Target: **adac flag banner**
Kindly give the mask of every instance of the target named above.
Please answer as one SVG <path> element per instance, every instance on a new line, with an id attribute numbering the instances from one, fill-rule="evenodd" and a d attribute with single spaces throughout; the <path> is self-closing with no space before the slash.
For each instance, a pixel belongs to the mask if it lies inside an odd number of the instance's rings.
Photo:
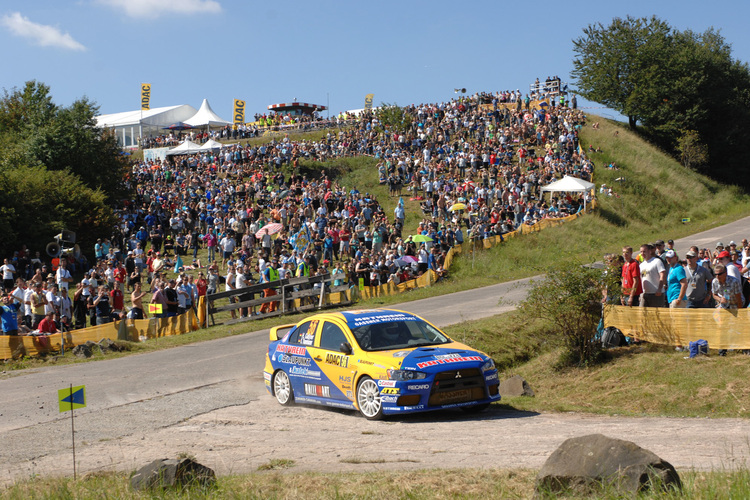
<path id="1" fill-rule="evenodd" d="M 147 83 L 141 83 L 141 110 L 149 110 L 150 108 L 151 84 Z"/>
<path id="2" fill-rule="evenodd" d="M 374 94 L 367 94 L 365 98 L 365 104 L 364 109 L 367 111 L 371 111 L 373 107 L 373 102 Z"/>
<path id="3" fill-rule="evenodd" d="M 233 113 L 233 123 L 236 125 L 243 124 L 245 121 L 245 101 L 236 99 L 235 98 L 233 108 L 234 112 Z"/>
<path id="4" fill-rule="evenodd" d="M 58 390 L 59 411 L 60 413 L 86 407 L 85 386 L 79 386 L 75 387 Z"/>

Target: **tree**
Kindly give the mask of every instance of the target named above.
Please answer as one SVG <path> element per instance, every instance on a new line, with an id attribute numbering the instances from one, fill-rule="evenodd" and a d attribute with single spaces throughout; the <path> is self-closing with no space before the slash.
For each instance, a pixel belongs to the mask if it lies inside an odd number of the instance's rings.
<path id="1" fill-rule="evenodd" d="M 561 339 L 564 350 L 561 359 L 561 365 L 585 366 L 598 361 L 601 351 L 599 343 L 594 340 L 598 324 L 602 315 L 602 291 L 606 288 L 616 287 L 614 280 L 620 277 L 610 273 L 605 273 L 601 270 L 574 263 L 567 263 L 551 268 L 542 280 L 533 284 L 526 298 L 520 305 L 521 312 L 529 317 L 541 318 L 549 322 L 554 327 L 550 334 Z"/>
<path id="2" fill-rule="evenodd" d="M 694 170 L 706 163 L 708 159 L 708 155 L 706 145 L 700 142 L 700 138 L 698 134 L 695 130 L 685 130 L 677 141 L 677 150 L 681 156 L 681 164 L 687 168 Z"/>
<path id="3" fill-rule="evenodd" d="M 392 131 L 403 132 L 409 129 L 412 123 L 412 117 L 402 108 L 395 104 L 382 103 L 375 113 L 378 120 L 384 127 Z"/>
<path id="4" fill-rule="evenodd" d="M 655 17 L 637 19 L 629 16 L 625 19 L 615 18 L 607 28 L 600 23 L 590 25 L 583 30 L 584 35 L 573 41 L 575 57 L 571 74 L 578 93 L 588 99 L 605 105 L 620 112 L 628 117 L 631 128 L 635 128 L 637 121 L 643 118 L 644 109 L 643 101 L 658 99 L 661 76 L 660 67 L 663 63 L 661 56 L 670 44 L 671 28 L 664 22 Z"/>

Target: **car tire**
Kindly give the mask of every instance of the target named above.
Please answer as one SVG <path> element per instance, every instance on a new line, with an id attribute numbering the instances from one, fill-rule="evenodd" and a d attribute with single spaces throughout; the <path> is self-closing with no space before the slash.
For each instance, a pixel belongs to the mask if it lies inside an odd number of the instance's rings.
<path id="1" fill-rule="evenodd" d="M 483 403 L 485 404 L 473 405 L 475 406 L 461 407 L 461 408 L 464 412 L 470 414 L 474 414 L 479 413 L 489 408 L 490 404 L 491 403 Z"/>
<path id="2" fill-rule="evenodd" d="M 282 369 L 275 372 L 272 383 L 274 394 L 279 404 L 286 406 L 292 405 L 294 401 L 294 396 L 293 391 L 289 377 Z"/>
<path id="3" fill-rule="evenodd" d="M 369 377 L 366 376 L 361 378 L 357 386 L 356 395 L 357 406 L 361 414 L 366 418 L 370 420 L 378 420 L 383 418 L 383 411 L 380 392 L 376 382 Z"/>

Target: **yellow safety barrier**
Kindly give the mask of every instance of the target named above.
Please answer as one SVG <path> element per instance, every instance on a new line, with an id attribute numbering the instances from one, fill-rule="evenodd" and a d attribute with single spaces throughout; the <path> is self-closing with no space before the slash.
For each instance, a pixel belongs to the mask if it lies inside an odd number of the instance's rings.
<path id="1" fill-rule="evenodd" d="M 16 352 L 22 354 L 32 356 L 48 352 L 57 352 L 62 349 L 63 334 L 66 350 L 89 341 L 98 342 L 104 338 L 124 340 L 137 342 L 142 338 L 150 339 L 167 336 L 184 334 L 198 329 L 198 323 L 195 313 L 191 310 L 184 314 L 169 318 L 136 320 L 128 319 L 63 333 L 58 333 L 46 336 L 0 336 L 0 359 L 11 359 Z"/>
<path id="2" fill-rule="evenodd" d="M 662 308 L 630 307 L 610 305 L 604 308 L 604 325 L 617 327 L 626 335 L 635 339 L 663 345 L 676 346 L 687 346 L 691 340 L 706 339 L 710 348 L 721 349 L 750 349 L 750 310 Z"/>

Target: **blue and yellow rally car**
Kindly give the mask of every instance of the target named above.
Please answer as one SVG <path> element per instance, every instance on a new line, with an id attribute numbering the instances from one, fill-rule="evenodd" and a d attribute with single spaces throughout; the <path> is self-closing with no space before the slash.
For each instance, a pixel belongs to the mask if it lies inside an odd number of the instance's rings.
<path id="1" fill-rule="evenodd" d="M 492 402 L 500 400 L 498 373 L 492 359 L 485 354 L 454 341 L 430 323 L 415 315 L 403 311 L 378 309 L 316 314 L 295 325 L 285 325 L 272 328 L 264 372 L 266 388 L 283 406 L 295 402 L 310 403 L 357 410 L 368 419 L 379 419 L 385 415 L 460 407 L 468 411 L 480 411 Z"/>

